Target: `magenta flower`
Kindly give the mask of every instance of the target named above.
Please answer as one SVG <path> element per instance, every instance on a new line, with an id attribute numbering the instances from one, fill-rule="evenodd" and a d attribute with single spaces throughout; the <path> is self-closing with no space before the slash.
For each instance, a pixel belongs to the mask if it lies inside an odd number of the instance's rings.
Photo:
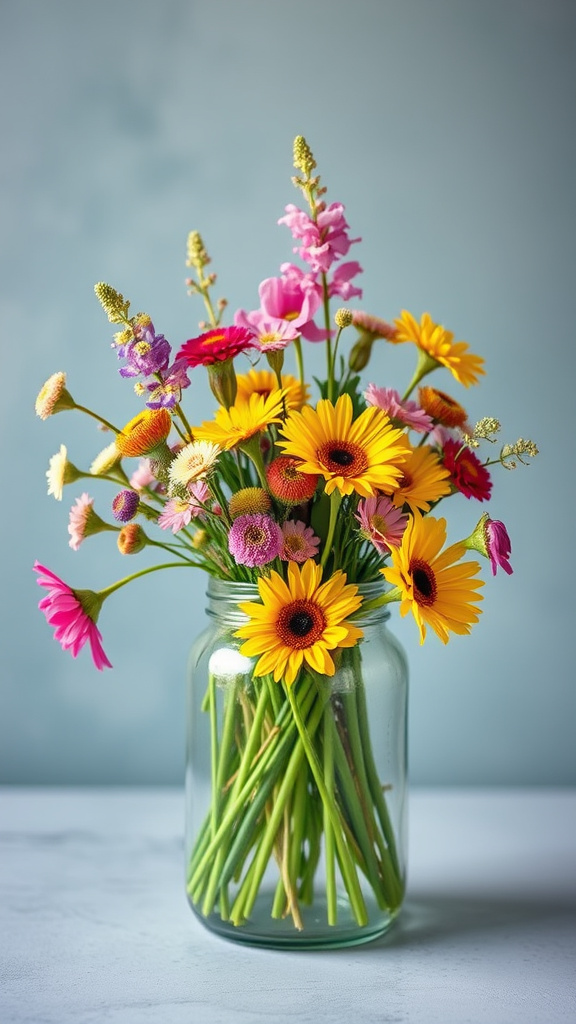
<path id="1" fill-rule="evenodd" d="M 232 524 L 228 538 L 228 546 L 230 552 L 239 564 L 251 567 L 260 566 L 270 562 L 279 555 L 283 545 L 284 537 L 280 526 L 268 515 L 261 513 L 255 513 L 238 516 Z"/>
<path id="2" fill-rule="evenodd" d="M 50 591 L 39 603 L 38 607 L 44 614 L 49 624 L 55 627 L 54 637 L 60 644 L 63 650 L 70 650 L 74 659 L 86 643 L 90 643 L 92 657 L 96 668 L 101 671 L 105 667 L 112 667 L 102 647 L 101 636 L 96 623 L 103 599 L 96 593 L 91 591 L 75 591 L 48 569 L 36 561 L 33 569 L 40 574 L 36 582 Z"/>
<path id="3" fill-rule="evenodd" d="M 388 554 L 391 547 L 399 546 L 408 521 L 407 515 L 403 514 L 399 508 L 395 507 L 390 499 L 384 496 L 373 496 L 359 501 L 355 518 L 360 522 L 360 533 L 383 555 Z"/>
<path id="4" fill-rule="evenodd" d="M 234 318 L 235 324 L 248 330 L 261 332 L 263 323 L 270 330 L 282 330 L 287 323 L 295 332 L 294 337 L 300 334 L 311 341 L 325 340 L 327 333 L 319 331 L 312 319 L 322 303 L 321 291 L 304 281 L 305 274 L 298 276 L 291 274 L 276 278 L 267 278 L 259 285 L 260 309 L 249 312 L 238 310 Z"/>
<path id="5" fill-rule="evenodd" d="M 511 541 L 505 526 L 501 521 L 495 521 L 487 518 L 484 524 L 484 534 L 487 551 L 491 562 L 492 572 L 495 576 L 499 565 L 509 576 L 513 572 L 509 559 L 511 552 Z"/>
<path id="6" fill-rule="evenodd" d="M 363 395 L 369 405 L 378 407 L 392 419 L 405 426 L 421 433 L 428 433 L 433 427 L 433 422 L 430 416 L 415 402 L 410 400 L 402 401 L 400 394 L 395 389 L 378 387 L 370 383 Z"/>
<path id="7" fill-rule="evenodd" d="M 283 545 L 280 556 L 283 561 L 295 561 L 301 564 L 310 558 L 314 558 L 319 552 L 320 539 L 314 533 L 313 529 L 307 526 L 301 521 L 288 520 L 282 525 Z"/>

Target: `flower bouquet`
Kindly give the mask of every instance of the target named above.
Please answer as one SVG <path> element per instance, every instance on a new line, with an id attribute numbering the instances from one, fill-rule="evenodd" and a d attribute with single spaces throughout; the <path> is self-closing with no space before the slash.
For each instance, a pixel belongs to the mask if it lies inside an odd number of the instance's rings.
<path id="1" fill-rule="evenodd" d="M 78 497 L 69 514 L 70 546 L 76 550 L 92 533 L 115 531 L 121 555 L 135 555 L 150 545 L 168 551 L 169 559 L 129 574 L 101 591 L 74 589 L 37 562 L 38 582 L 47 592 L 39 604 L 62 647 L 75 657 L 88 642 L 96 668 L 110 667 L 97 623 L 104 601 L 122 586 L 160 568 L 202 568 L 209 574 L 212 630 L 201 636 L 194 663 L 198 695 L 191 704 L 190 757 L 204 756 L 206 763 L 188 783 L 192 811 L 188 846 L 187 889 L 194 910 L 217 930 L 264 942 L 265 926 L 280 928 L 279 946 L 301 935 L 311 944 L 328 944 L 344 918 L 343 942 L 365 941 L 386 928 L 401 906 L 404 884 L 402 825 L 404 696 L 397 696 L 404 663 L 393 640 L 385 647 L 368 637 L 391 603 L 399 602 L 401 616 L 413 613 L 422 643 L 429 628 L 446 644 L 451 634 L 467 634 L 480 615 L 480 564 L 467 556 L 471 549 L 510 575 L 510 541 L 505 525 L 484 513 L 468 537 L 446 547 L 447 522 L 435 514 L 441 501 L 458 494 L 483 504 L 492 496 L 491 466 L 512 467 L 537 453 L 532 441 L 498 445 L 499 422 L 489 417 L 472 426 L 461 401 L 423 381 L 444 370 L 464 389 L 479 383 L 484 361 L 425 312 L 419 319 L 404 310 L 392 323 L 347 305 L 360 297 L 360 263 L 346 258 L 353 244 L 342 203 L 326 203 L 313 155 L 302 136 L 294 142 L 295 183 L 306 208 L 289 205 L 279 223 L 289 227 L 302 265 L 283 263 L 280 275 L 261 282 L 258 310 L 239 309 L 224 327 L 225 300 L 212 298 L 216 277 L 200 234 L 188 236 L 189 290 L 203 300 L 207 314 L 198 335 L 184 342 L 175 355 L 146 313 L 130 314 L 130 303 L 113 287 L 100 282 L 94 289 L 110 322 L 118 327 L 113 343 L 122 377 L 131 379 L 144 408 L 121 428 L 74 400 L 62 371 L 51 376 L 38 395 L 35 408 L 41 419 L 72 408 L 94 417 L 114 437 L 84 471 L 70 461 L 64 444 L 49 462 L 47 492 L 61 501 L 64 486 L 82 479 L 111 481 L 117 487 L 108 518 L 102 518 L 87 491 Z M 361 378 L 375 347 L 412 344 L 417 354 L 413 376 L 403 392 Z M 192 375 L 205 373 L 218 406 L 212 420 L 191 425 L 182 400 Z M 306 344 L 323 345 L 327 368 L 314 403 L 304 367 Z M 386 724 L 374 711 L 385 692 L 396 709 Z M 499 447 L 496 455 L 482 459 L 477 450 L 486 443 Z M 395 751 L 392 768 L 379 751 L 383 747 Z"/>

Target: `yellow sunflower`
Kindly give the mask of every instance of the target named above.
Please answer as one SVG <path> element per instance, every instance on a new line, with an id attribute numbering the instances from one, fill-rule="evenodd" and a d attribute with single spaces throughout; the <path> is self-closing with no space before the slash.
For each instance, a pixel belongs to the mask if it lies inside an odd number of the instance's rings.
<path id="1" fill-rule="evenodd" d="M 484 359 L 470 352 L 467 343 L 460 341 L 454 342 L 454 334 L 433 321 L 428 313 L 424 313 L 419 324 L 409 312 L 404 310 L 400 318 L 395 320 L 397 330 L 394 337 L 389 340 L 393 343 L 412 342 L 433 360 L 449 369 L 455 378 L 466 387 L 478 383 L 478 377 L 485 374 L 483 367 Z"/>
<path id="2" fill-rule="evenodd" d="M 411 610 L 418 625 L 422 644 L 426 635 L 426 624 L 432 628 L 444 644 L 448 643 L 450 631 L 460 635 L 469 634 L 473 623 L 477 622 L 481 611 L 473 602 L 482 600 L 482 596 L 474 592 L 485 583 L 475 577 L 481 568 L 476 561 L 460 561 L 466 550 L 462 544 L 454 544 L 442 552 L 446 537 L 446 520 L 420 516 L 417 512 L 406 527 L 400 546 L 391 548 L 392 566 L 380 570 L 388 582 L 401 590 L 400 612 L 403 617 Z"/>
<path id="3" fill-rule="evenodd" d="M 352 403 L 348 394 L 339 397 L 335 405 L 327 400 L 319 401 L 316 410 L 309 406 L 290 413 L 280 431 L 283 438 L 276 442 L 288 454 L 300 459 L 299 468 L 303 473 L 323 475 L 326 493 L 330 494 L 337 488 L 344 496 L 355 491 L 366 498 L 372 496 L 379 490 L 389 492 L 395 488 L 402 474 L 403 465 L 410 451 L 410 445 L 404 432 L 393 427 L 388 416 L 376 407 L 367 408 L 354 422 Z"/>
<path id="4" fill-rule="evenodd" d="M 283 678 L 287 685 L 292 685 L 304 663 L 320 674 L 332 676 L 336 670 L 330 652 L 338 648 L 353 647 L 363 635 L 363 631 L 345 620 L 359 608 L 362 602 L 357 586 L 346 584 L 347 575 L 338 569 L 326 582 L 321 583 L 322 569 L 311 558 L 300 566 L 295 562 L 289 562 L 287 583 L 273 570 L 269 578 L 261 577 L 257 583 L 262 603 L 243 602 L 238 606 L 250 619 L 249 623 L 239 628 L 235 635 L 245 640 L 239 652 L 247 657 L 260 656 L 254 671 L 257 676 L 273 673 L 276 683 Z"/>
<path id="5" fill-rule="evenodd" d="M 414 513 L 417 509 L 428 512 L 432 503 L 451 492 L 450 474 L 433 450 L 428 446 L 421 446 L 412 450 L 402 467 L 402 475 L 391 495 L 394 505 L 400 508 L 406 503 Z"/>
<path id="6" fill-rule="evenodd" d="M 237 398 L 236 402 L 227 409 L 222 406 L 217 411 L 214 421 L 203 422 L 201 426 L 193 429 L 194 439 L 214 442 L 223 449 L 228 450 L 247 441 L 257 433 L 265 429 L 271 424 L 281 420 L 284 391 L 277 389 L 268 395 L 264 396 L 254 392 L 245 400 Z"/>
<path id="7" fill-rule="evenodd" d="M 237 376 L 237 400 L 245 401 L 254 392 L 266 398 L 273 391 L 277 390 L 278 386 L 276 375 L 271 369 L 251 369 L 248 373 Z M 305 384 L 301 384 L 299 380 L 290 374 L 281 374 L 282 386 L 285 392 L 285 405 L 288 410 L 301 408 L 309 399 L 309 387 Z"/>

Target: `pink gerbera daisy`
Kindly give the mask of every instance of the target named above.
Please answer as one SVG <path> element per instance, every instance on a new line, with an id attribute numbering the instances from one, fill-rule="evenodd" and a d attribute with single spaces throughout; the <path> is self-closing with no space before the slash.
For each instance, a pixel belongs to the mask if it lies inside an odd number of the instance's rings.
<path id="1" fill-rule="evenodd" d="M 410 400 L 402 401 L 400 394 L 395 389 L 379 387 L 370 383 L 364 394 L 365 399 L 369 405 L 378 407 L 388 415 L 394 421 L 420 433 L 427 433 L 433 428 L 433 422 L 430 416 L 415 402 Z"/>
<path id="2" fill-rule="evenodd" d="M 182 359 L 191 367 L 199 365 L 208 365 L 234 358 L 237 354 L 254 346 L 254 336 L 252 331 L 240 326 L 232 326 L 225 328 L 215 328 L 195 338 L 190 339 L 184 343 L 177 355 L 177 360 Z"/>
<path id="3" fill-rule="evenodd" d="M 388 554 L 391 548 L 399 546 L 409 518 L 385 496 L 373 496 L 365 499 L 361 499 L 358 505 L 356 517 L 360 524 L 360 533 L 383 555 Z"/>
<path id="4" fill-rule="evenodd" d="M 69 650 L 75 658 L 84 645 L 89 641 L 94 664 L 98 670 L 112 666 L 103 650 L 101 634 L 96 625 L 102 602 L 100 595 L 92 591 L 82 590 L 74 591 L 63 581 L 48 569 L 36 561 L 33 569 L 40 574 L 36 582 L 50 592 L 41 600 L 38 607 L 44 614 L 48 623 L 55 627 L 54 637 L 60 644 L 63 650 Z"/>
<path id="5" fill-rule="evenodd" d="M 320 540 L 314 533 L 313 529 L 307 526 L 301 521 L 288 520 L 282 525 L 283 545 L 280 555 L 282 560 L 301 563 L 318 555 Z"/>

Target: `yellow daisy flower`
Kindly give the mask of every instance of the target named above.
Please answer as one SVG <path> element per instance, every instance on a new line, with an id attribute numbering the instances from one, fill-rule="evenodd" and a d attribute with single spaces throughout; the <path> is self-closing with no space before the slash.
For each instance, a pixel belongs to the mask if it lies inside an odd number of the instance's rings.
<path id="1" fill-rule="evenodd" d="M 420 516 L 417 512 L 407 525 L 400 546 L 391 548 L 392 566 L 380 570 L 387 581 L 400 589 L 402 596 L 399 610 L 403 617 L 411 610 L 420 631 L 421 645 L 425 640 L 427 624 L 432 628 L 444 644 L 448 643 L 450 631 L 462 635 L 469 634 L 473 623 L 477 622 L 481 611 L 473 602 L 482 600 L 482 596 L 474 592 L 485 584 L 474 576 L 481 570 L 477 561 L 459 561 L 467 551 L 462 544 L 454 544 L 442 552 L 446 537 L 446 520 Z"/>
<path id="2" fill-rule="evenodd" d="M 450 473 L 444 466 L 434 451 L 428 446 L 421 446 L 412 450 L 402 468 L 402 474 L 396 488 L 391 495 L 394 505 L 400 508 L 406 503 L 414 513 L 417 509 L 425 512 L 429 511 L 432 503 L 451 492 Z"/>
<path id="3" fill-rule="evenodd" d="M 278 388 L 276 374 L 270 369 L 252 369 L 246 374 L 237 375 L 237 396 L 236 401 L 246 401 L 252 393 L 257 393 L 265 398 Z M 285 391 L 285 400 L 286 410 L 299 409 L 309 400 L 309 387 L 290 374 L 281 374 L 282 387 Z"/>
<path id="4" fill-rule="evenodd" d="M 214 421 L 203 422 L 199 428 L 193 428 L 193 434 L 196 439 L 214 442 L 223 449 L 228 450 L 237 446 L 248 440 L 257 433 L 264 430 L 271 424 L 281 421 L 284 391 L 277 389 L 265 396 L 253 392 L 246 400 L 239 399 L 227 409 L 222 406 L 217 411 Z"/>
<path id="5" fill-rule="evenodd" d="M 363 599 L 358 596 L 358 586 L 346 584 L 347 575 L 338 569 L 326 582 L 322 583 L 322 568 L 309 558 L 301 567 L 295 562 L 289 562 L 287 583 L 273 570 L 269 578 L 261 577 L 257 583 L 262 603 L 247 602 L 239 604 L 240 610 L 250 617 L 250 622 L 239 628 L 235 635 L 245 640 L 239 652 L 247 657 L 260 656 L 254 671 L 257 676 L 273 673 L 276 683 L 283 678 L 287 685 L 292 685 L 304 663 L 320 674 L 331 676 L 335 674 L 335 665 L 330 652 L 338 648 L 353 647 L 363 635 L 362 630 L 345 620 L 360 608 Z"/>
<path id="6" fill-rule="evenodd" d="M 454 342 L 454 334 L 433 321 L 428 313 L 424 313 L 419 324 L 409 312 L 404 309 L 400 318 L 395 320 L 397 330 L 394 336 L 389 339 L 392 343 L 412 342 L 433 360 L 449 369 L 455 378 L 466 387 L 478 383 L 478 377 L 485 374 L 483 367 L 484 359 L 470 352 L 467 343 L 460 341 Z"/>
<path id="7" fill-rule="evenodd" d="M 303 473 L 323 475 L 326 493 L 330 494 L 337 488 L 344 496 L 354 491 L 365 497 L 373 496 L 378 490 L 389 492 L 395 488 L 402 474 L 403 464 L 411 450 L 404 431 L 392 427 L 389 417 L 376 407 L 367 408 L 354 422 L 351 398 L 346 394 L 339 397 L 335 405 L 327 400 L 318 401 L 317 410 L 305 405 L 301 412 L 292 411 L 280 431 L 285 440 L 276 441 L 286 454 L 299 458 L 299 468 Z"/>

